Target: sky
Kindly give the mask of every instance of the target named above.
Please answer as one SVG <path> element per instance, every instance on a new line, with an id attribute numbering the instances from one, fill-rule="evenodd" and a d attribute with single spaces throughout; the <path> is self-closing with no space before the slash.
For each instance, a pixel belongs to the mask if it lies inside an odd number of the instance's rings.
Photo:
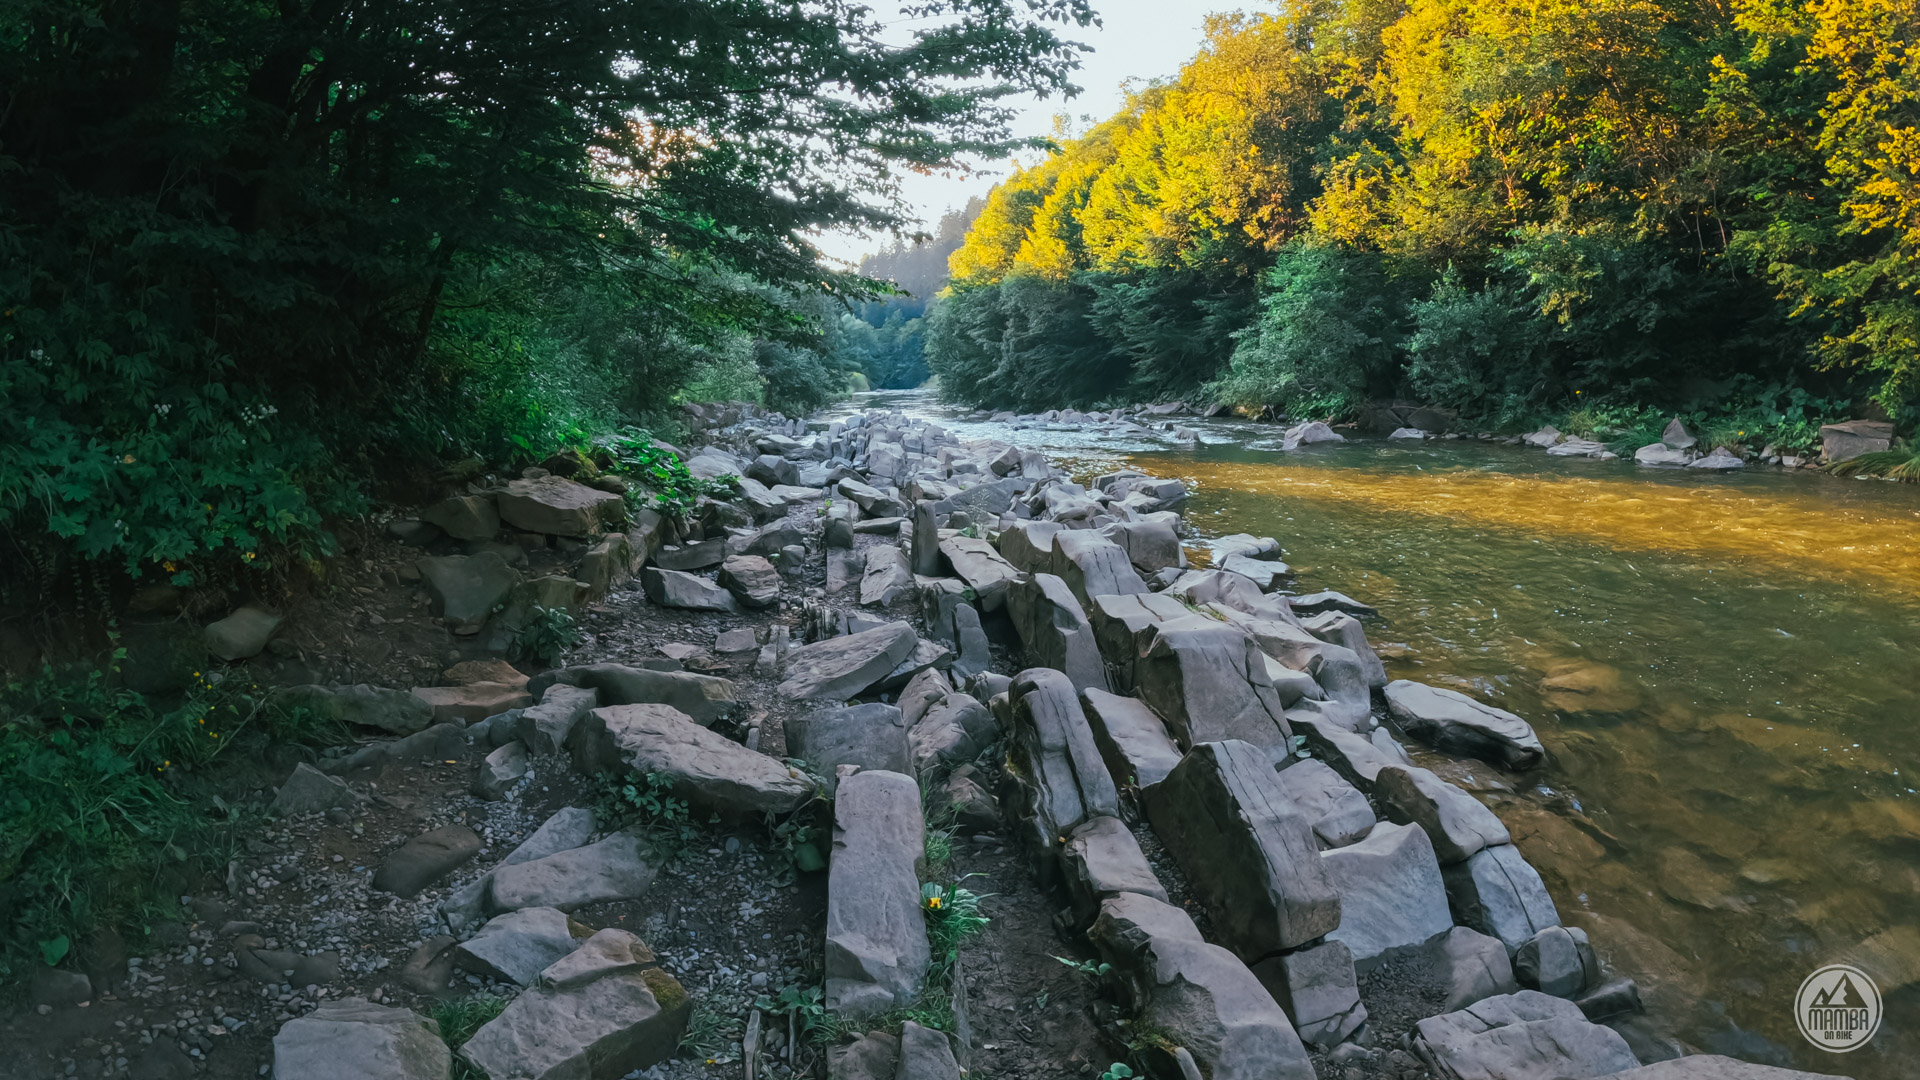
<path id="1" fill-rule="evenodd" d="M 1072 79 L 1083 91 L 1073 99 L 1025 97 L 1013 100 L 1020 113 L 1013 125 L 1014 136 L 1050 135 L 1055 114 L 1067 113 L 1075 131 L 1092 126 L 1080 118 L 1089 115 L 1094 123 L 1115 113 L 1125 102 L 1124 83 L 1130 79 L 1148 80 L 1173 76 L 1199 49 L 1205 16 L 1219 10 L 1272 10 L 1273 4 L 1252 1 L 1194 2 L 1190 0 L 1092 0 L 1104 25 L 1096 28 L 1071 28 L 1064 36 L 1093 46 L 1093 52 L 1082 54 L 1080 68 Z M 969 176 L 908 176 L 904 194 L 930 229 L 947 210 L 963 206 L 970 196 L 984 195 L 1011 170 L 1009 161 L 979 162 L 987 171 Z M 826 255 L 852 262 L 889 244 L 890 236 L 870 237 L 855 233 L 833 233 L 815 239 Z M 889 24 L 907 29 L 912 23 L 904 21 Z M 884 11 L 886 2 L 874 5 Z"/>

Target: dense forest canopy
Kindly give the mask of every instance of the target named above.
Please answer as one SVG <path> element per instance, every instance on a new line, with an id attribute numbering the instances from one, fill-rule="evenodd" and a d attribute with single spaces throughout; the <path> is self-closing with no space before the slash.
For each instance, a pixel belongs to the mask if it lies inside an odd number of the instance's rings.
<path id="1" fill-rule="evenodd" d="M 1745 411 L 1757 432 L 1801 438 L 1817 417 L 1877 406 L 1911 429 L 1920 395 L 1920 4 L 1912 0 L 1289 0 L 1277 16 L 1216 16 L 1203 49 L 1172 81 L 1137 92 L 1124 110 L 999 186 L 951 263 L 955 285 L 929 318 L 928 357 L 948 393 L 968 402 L 1029 408 L 1199 394 L 1242 405 L 1334 416 L 1369 398 L 1407 396 L 1513 426 L 1574 408 L 1629 425 L 1642 409 Z"/>
<path id="2" fill-rule="evenodd" d="M 930 374 L 924 354 L 924 315 L 929 304 L 949 281 L 948 260 L 964 241 L 968 230 L 984 207 L 984 199 L 975 197 L 960 209 L 943 214 L 934 233 L 908 243 L 897 239 L 883 250 L 863 258 L 857 270 L 862 277 L 890 283 L 898 293 L 862 303 L 857 311 L 840 314 L 838 333 L 829 335 L 833 342 L 833 354 L 843 364 L 865 375 L 871 389 L 912 389 L 924 383 Z"/>
<path id="3" fill-rule="evenodd" d="M 827 229 L 913 230 L 898 189 L 902 175 L 1027 146 L 1008 137 L 1010 95 L 1066 93 L 1079 49 L 1057 33 L 1094 19 L 1086 0 L 928 0 L 909 40 L 891 45 L 870 8 L 840 0 L 568 0 L 558 3 L 511 0 L 171 0 L 23 0 L 0 6 L 0 528 L 37 554 L 24 565 L 42 574 L 68 554 L 191 580 L 190 563 L 240 565 L 272 546 L 323 547 L 322 515 L 356 508 L 376 474 L 479 454 L 493 462 L 537 455 L 619 419 L 655 419 L 681 397 L 751 393 L 792 409 L 836 396 L 846 379 L 826 336 L 845 303 L 881 294 L 885 285 L 825 269 L 808 236 Z"/>

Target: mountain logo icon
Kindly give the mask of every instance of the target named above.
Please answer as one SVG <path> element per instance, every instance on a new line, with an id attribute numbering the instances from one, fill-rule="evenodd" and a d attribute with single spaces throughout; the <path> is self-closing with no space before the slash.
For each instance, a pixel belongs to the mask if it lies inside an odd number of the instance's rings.
<path id="1" fill-rule="evenodd" d="M 1882 1012 L 1880 992 L 1872 978 L 1856 967 L 1837 964 L 1819 968 L 1803 981 L 1795 998 L 1795 1019 L 1804 1037 L 1815 1046 L 1831 1052 L 1845 1053 L 1865 1045 L 1878 1030 Z"/>

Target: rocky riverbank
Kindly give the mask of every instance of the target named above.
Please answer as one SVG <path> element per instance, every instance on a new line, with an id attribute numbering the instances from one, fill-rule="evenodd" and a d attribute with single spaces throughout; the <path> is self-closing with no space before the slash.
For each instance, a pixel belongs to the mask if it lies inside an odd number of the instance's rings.
<path id="1" fill-rule="evenodd" d="M 589 471 L 478 480 L 365 541 L 330 607 L 216 622 L 209 638 L 299 706 L 354 726 L 366 739 L 310 761 L 265 761 L 254 800 L 277 815 L 203 891 L 156 919 L 153 950 L 37 979 L 35 1008 L 8 1018 L 0 1035 L 20 1076 L 539 1077 L 1093 1077 L 1118 1061 L 1164 1076 L 1366 1078 L 1793 1075 L 1684 1054 L 1559 912 L 1502 821 L 1467 791 L 1412 761 L 1409 741 L 1519 780 L 1550 753 L 1523 719 L 1449 690 L 1388 678 L 1366 635 L 1372 608 L 1340 593 L 1299 591 L 1273 537 L 1196 539 L 1182 518 L 1185 485 L 1124 470 L 1075 482 L 1041 455 L 890 414 L 863 414 L 819 428 L 734 408 L 695 413 L 706 444 L 682 453 L 695 476 L 742 476 L 737 499 L 704 499 L 684 518 L 639 512 L 610 532 L 611 491 Z M 571 611 L 584 635 L 555 668 L 507 665 L 502 656 L 553 610 Z M 351 631 L 349 664 L 321 639 Z M 1078 414 L 1079 423 L 1171 422 Z"/>

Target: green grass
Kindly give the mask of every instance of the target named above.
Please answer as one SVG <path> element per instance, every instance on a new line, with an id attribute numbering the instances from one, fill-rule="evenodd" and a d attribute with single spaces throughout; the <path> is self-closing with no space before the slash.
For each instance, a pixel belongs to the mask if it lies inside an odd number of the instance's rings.
<path id="1" fill-rule="evenodd" d="M 1889 478 L 1908 483 L 1920 483 L 1920 450 L 1910 448 L 1869 453 L 1827 466 L 1827 470 L 1838 476 L 1849 477 L 1855 476 Z"/>
<path id="2" fill-rule="evenodd" d="M 510 1002 L 508 998 L 477 993 L 467 997 L 441 1002 L 432 1009 L 431 1018 L 437 1022 L 443 1040 L 451 1050 L 456 1050 L 475 1035 L 483 1026 L 501 1014 Z M 456 1054 L 453 1060 L 451 1080 L 486 1080 L 485 1075 Z"/>

